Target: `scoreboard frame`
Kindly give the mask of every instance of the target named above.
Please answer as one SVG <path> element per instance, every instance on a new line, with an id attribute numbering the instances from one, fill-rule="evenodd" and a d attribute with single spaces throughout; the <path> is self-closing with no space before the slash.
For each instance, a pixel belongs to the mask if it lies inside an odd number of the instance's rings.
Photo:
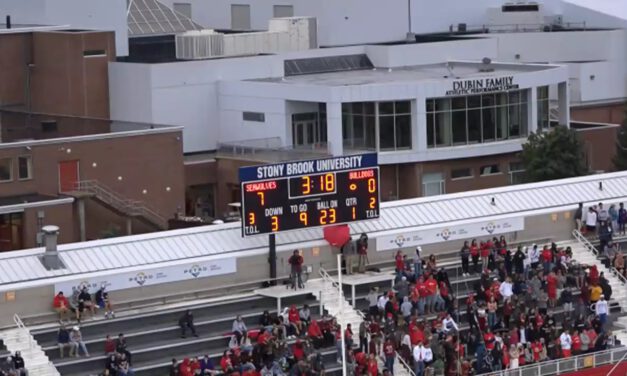
<path id="1" fill-rule="evenodd" d="M 381 194 L 380 189 L 380 170 L 376 153 L 364 154 L 296 161 L 267 165 L 244 167 L 239 168 L 241 196 L 241 229 L 242 237 L 251 237 L 265 235 L 274 235 L 278 233 L 323 227 L 333 225 L 349 224 L 355 222 L 380 219 Z M 315 203 L 320 200 L 320 197 L 327 196 L 338 201 L 347 197 L 338 187 L 338 175 L 343 173 L 350 179 L 350 172 L 373 170 L 375 174 L 376 204 L 375 209 L 376 215 L 370 218 L 359 218 L 351 220 L 336 221 L 332 223 L 303 225 L 297 228 L 279 229 L 275 231 L 266 231 L 250 234 L 246 233 L 248 215 L 246 211 L 245 188 L 246 184 L 284 181 L 287 189 L 283 202 L 277 203 L 288 209 L 291 201 L 310 200 Z M 325 170 L 317 170 L 300 173 L 287 174 L 279 176 L 266 177 L 260 174 L 258 169 L 270 169 L 290 164 L 307 163 L 317 166 L 317 161 L 331 161 L 332 164 L 338 160 L 347 158 L 359 158 L 359 164 L 355 166 Z M 334 187 L 333 192 L 315 193 L 304 195 L 292 195 L 291 180 L 304 177 L 323 176 L 327 174 L 333 174 Z M 357 200 L 354 207 L 358 205 Z"/>

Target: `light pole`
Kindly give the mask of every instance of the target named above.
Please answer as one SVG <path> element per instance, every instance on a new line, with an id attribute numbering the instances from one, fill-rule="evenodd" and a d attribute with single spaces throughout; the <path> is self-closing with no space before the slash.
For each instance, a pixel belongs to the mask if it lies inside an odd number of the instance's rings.
<path id="1" fill-rule="evenodd" d="M 341 336 L 341 344 L 342 366 L 342 375 L 347 376 L 346 359 L 345 331 L 344 318 L 343 313 L 343 304 L 342 281 L 341 256 L 338 252 L 337 258 L 338 272 L 338 303 L 339 305 L 338 322 L 340 326 Z"/>

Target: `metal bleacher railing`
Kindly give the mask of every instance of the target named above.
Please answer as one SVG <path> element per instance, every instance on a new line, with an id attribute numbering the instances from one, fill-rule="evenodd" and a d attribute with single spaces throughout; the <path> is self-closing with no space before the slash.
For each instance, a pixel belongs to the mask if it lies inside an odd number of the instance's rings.
<path id="1" fill-rule="evenodd" d="M 21 319 L 17 314 L 14 314 L 13 319 L 16 325 L 21 332 L 28 338 L 29 342 L 29 349 L 32 349 L 33 345 L 33 338 L 30 333 L 30 332 Z"/>
<path id="2" fill-rule="evenodd" d="M 608 372 L 606 376 L 619 376 L 618 374 L 614 375 L 612 373 L 621 362 L 624 361 L 627 354 L 627 347 L 622 346 L 603 351 L 566 358 L 554 360 L 523 366 L 515 369 L 511 369 L 484 374 L 481 376 L 534 376 L 555 375 L 568 372 L 573 372 L 585 369 L 595 368 L 604 365 L 608 365 L 615 364 L 614 368 Z"/>
<path id="3" fill-rule="evenodd" d="M 596 256 L 600 256 L 600 252 L 596 248 L 581 232 L 574 229 L 572 233 L 576 240 L 580 242 L 582 245 Z M 609 270 L 624 284 L 627 284 L 627 279 L 623 275 L 619 273 L 617 269 L 612 265 L 610 260 Z"/>
<path id="4" fill-rule="evenodd" d="M 268 161 L 278 161 L 299 160 L 324 157 L 329 155 L 328 150 L 331 142 L 319 142 L 306 145 L 292 146 L 285 146 L 280 137 L 265 138 L 237 141 L 218 143 L 218 155 L 226 157 L 234 157 Z"/>

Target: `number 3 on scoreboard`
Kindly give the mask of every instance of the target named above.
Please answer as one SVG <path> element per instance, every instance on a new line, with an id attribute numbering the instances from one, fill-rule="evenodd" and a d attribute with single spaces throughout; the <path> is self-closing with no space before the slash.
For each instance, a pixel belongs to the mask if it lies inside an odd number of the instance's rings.
<path id="1" fill-rule="evenodd" d="M 278 218 L 277 216 L 272 216 L 271 219 L 271 229 L 273 232 L 278 231 L 279 227 Z"/>

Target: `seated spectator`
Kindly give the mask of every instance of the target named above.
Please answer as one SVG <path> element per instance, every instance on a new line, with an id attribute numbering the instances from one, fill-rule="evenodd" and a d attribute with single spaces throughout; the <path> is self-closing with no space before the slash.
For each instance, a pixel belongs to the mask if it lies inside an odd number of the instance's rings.
<path id="1" fill-rule="evenodd" d="M 303 325 L 307 326 L 310 324 L 311 320 L 311 312 L 309 307 L 306 303 L 300 311 L 299 310 L 299 315 L 300 319 L 303 324 Z"/>
<path id="2" fill-rule="evenodd" d="M 177 360 L 174 358 L 172 358 L 170 367 L 169 372 L 169 376 L 179 376 L 180 374 Z"/>
<path id="3" fill-rule="evenodd" d="M 25 363 L 20 351 L 16 351 L 14 356 L 13 357 L 14 368 L 15 368 L 17 376 L 28 376 L 28 371 L 25 366 Z"/>
<path id="4" fill-rule="evenodd" d="M 115 316 L 110 298 L 108 292 L 105 292 L 105 287 L 103 284 L 100 289 L 96 292 L 95 297 L 96 305 L 102 309 L 105 309 L 105 319 L 108 319 L 109 317 L 114 318 Z"/>
<path id="5" fill-rule="evenodd" d="M 61 291 L 54 297 L 53 302 L 53 308 L 59 315 L 59 320 L 63 320 L 70 310 L 70 305 L 68 300 L 64 295 L 62 291 Z"/>
<path id="6" fill-rule="evenodd" d="M 273 323 L 273 318 L 269 312 L 268 310 L 264 310 L 260 318 L 259 324 L 267 330 L 271 330 Z"/>
<path id="7" fill-rule="evenodd" d="M 243 333 L 247 331 L 247 327 L 241 316 L 242 315 L 237 315 L 235 320 L 233 322 L 232 326 L 232 330 L 233 334 L 237 337 L 238 341 L 242 338 L 243 334 Z"/>
<path id="8" fill-rule="evenodd" d="M 324 339 L 323 334 L 317 320 L 313 320 L 309 326 L 307 331 L 307 335 L 308 337 L 312 342 L 315 349 L 319 349 L 323 344 Z"/>
<path id="9" fill-rule="evenodd" d="M 627 278 L 627 275 L 625 265 L 625 256 L 619 251 L 617 251 L 614 258 L 613 263 L 614 268 L 615 268 L 620 275 Z"/>
<path id="10" fill-rule="evenodd" d="M 105 340 L 104 347 L 104 351 L 106 355 L 112 354 L 116 352 L 116 344 L 114 340 L 112 339 L 111 338 L 109 334 L 107 334 Z"/>
<path id="11" fill-rule="evenodd" d="M 118 362 L 117 357 L 115 353 L 111 353 L 106 359 L 105 363 L 106 371 L 108 371 L 110 375 L 115 375 L 117 374 L 118 366 Z"/>
<path id="12" fill-rule="evenodd" d="M 296 307 L 295 305 L 291 305 L 288 311 L 288 321 L 290 325 L 291 329 L 291 331 L 288 327 L 288 332 L 292 333 L 296 336 L 300 336 L 300 334 L 302 330 L 302 323 L 299 316 L 299 312 Z"/>
<path id="13" fill-rule="evenodd" d="M 84 355 L 88 357 L 90 356 L 85 343 L 82 338 L 82 335 L 78 326 L 74 326 L 70 334 L 70 339 L 72 346 L 70 350 L 70 356 L 72 356 L 72 349 L 76 350 L 75 351 L 75 356 L 78 357 L 81 355 L 79 350 L 83 350 Z"/>
<path id="14" fill-rule="evenodd" d="M 83 288 L 79 294 L 79 301 L 82 300 L 83 302 L 84 308 L 89 309 L 92 315 L 92 317 L 95 316 L 96 312 L 96 306 L 92 300 L 91 294 L 88 291 L 87 287 L 83 287 Z"/>
<path id="15" fill-rule="evenodd" d="M 125 359 L 127 360 L 129 364 L 132 364 L 131 355 L 130 351 L 128 349 L 127 342 L 125 337 L 123 333 L 119 333 L 118 337 L 116 340 L 115 346 L 115 351 L 119 354 L 124 355 Z"/>
<path id="16" fill-rule="evenodd" d="M 214 371 L 214 365 L 211 359 L 208 355 L 204 355 L 204 356 L 200 361 L 200 367 L 201 373 L 205 373 L 205 371 L 210 371 L 210 372 Z"/>
<path id="17" fill-rule="evenodd" d="M 459 332 L 459 328 L 457 324 L 452 317 L 450 313 L 447 313 L 445 318 L 442 321 L 442 331 L 447 334 L 451 332 L 455 333 Z"/>
<path id="18" fill-rule="evenodd" d="M 68 355 L 72 353 L 72 345 L 70 342 L 70 334 L 69 332 L 63 323 L 61 323 L 61 325 L 58 331 L 57 337 L 57 341 L 61 359 L 62 358 L 64 358 L 64 350 L 67 346 L 69 349 Z"/>

